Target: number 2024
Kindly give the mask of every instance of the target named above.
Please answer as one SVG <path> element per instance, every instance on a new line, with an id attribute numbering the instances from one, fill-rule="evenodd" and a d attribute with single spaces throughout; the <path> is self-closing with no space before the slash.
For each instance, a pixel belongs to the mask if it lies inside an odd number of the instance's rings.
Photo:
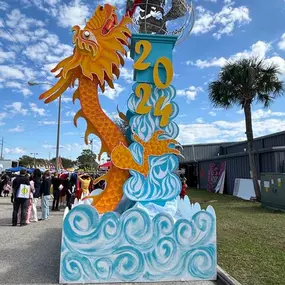
<path id="1" fill-rule="evenodd" d="M 155 84 L 157 88 L 163 89 L 167 88 L 171 84 L 173 77 L 173 69 L 171 61 L 166 57 L 160 57 L 155 63 L 153 71 L 153 79 Z M 136 112 L 140 114 L 146 114 L 150 112 L 153 106 L 146 106 L 147 101 L 151 95 L 151 85 L 145 83 L 141 83 L 137 85 L 135 91 L 135 95 L 140 98 L 142 93 L 142 99 L 137 107 Z M 146 70 L 151 64 L 144 62 L 147 57 L 151 51 L 151 42 L 144 40 L 140 40 L 142 41 L 137 42 L 135 47 L 135 51 L 137 54 L 141 54 L 140 56 L 134 64 L 134 68 L 138 70 Z M 157 102 L 154 108 L 154 116 L 161 116 L 160 126 L 166 126 L 169 122 L 169 118 L 172 112 L 172 108 L 171 104 L 167 104 L 162 110 L 161 108 L 165 100 L 165 96 L 161 96 Z M 166 72 L 166 79 L 164 84 L 159 77 L 159 65 L 162 64 Z M 141 53 L 141 47 L 143 48 Z"/>

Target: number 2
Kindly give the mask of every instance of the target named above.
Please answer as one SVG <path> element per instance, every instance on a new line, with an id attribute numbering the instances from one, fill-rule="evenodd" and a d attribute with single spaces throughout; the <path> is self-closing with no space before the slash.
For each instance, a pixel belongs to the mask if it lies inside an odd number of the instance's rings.
<path id="1" fill-rule="evenodd" d="M 135 90 L 135 94 L 139 99 L 142 95 L 142 99 L 139 103 L 136 109 L 136 112 L 139 114 L 146 114 L 150 112 L 152 108 L 151 106 L 147 106 L 146 104 L 148 101 L 151 95 L 151 85 L 144 83 L 138 84 Z"/>
<path id="2" fill-rule="evenodd" d="M 137 54 L 141 54 L 140 56 L 134 64 L 134 68 L 138 70 L 143 70 L 147 69 L 150 65 L 150 63 L 144 63 L 143 61 L 147 58 L 150 53 L 152 47 L 150 42 L 145 40 L 141 40 L 135 44 L 135 51 Z M 141 52 L 141 46 L 142 47 L 142 54 Z"/>

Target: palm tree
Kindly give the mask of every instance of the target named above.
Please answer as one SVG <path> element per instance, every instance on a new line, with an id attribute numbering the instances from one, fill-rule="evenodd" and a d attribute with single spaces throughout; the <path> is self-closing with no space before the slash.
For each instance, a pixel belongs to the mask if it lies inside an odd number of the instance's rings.
<path id="1" fill-rule="evenodd" d="M 273 64 L 267 64 L 264 59 L 252 58 L 247 59 L 243 59 L 233 62 L 229 62 L 221 69 L 218 80 L 209 84 L 209 98 L 215 107 L 222 107 L 226 109 L 231 107 L 234 105 L 238 105 L 244 110 L 245 118 L 246 136 L 247 136 L 249 160 L 251 175 L 257 200 L 260 201 L 261 196 L 254 156 L 253 141 L 253 134 L 251 108 L 251 104 L 255 101 L 256 102 L 262 103 L 265 108 L 269 106 L 273 102 L 275 98 L 282 95 L 284 91 L 284 83 L 278 79 L 279 72 L 278 67 Z"/>

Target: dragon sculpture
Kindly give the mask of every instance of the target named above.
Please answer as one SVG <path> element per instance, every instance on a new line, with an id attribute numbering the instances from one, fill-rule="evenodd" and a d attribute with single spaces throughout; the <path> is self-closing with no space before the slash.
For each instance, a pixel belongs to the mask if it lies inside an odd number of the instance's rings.
<path id="1" fill-rule="evenodd" d="M 131 34 L 127 26 L 131 21 L 130 16 L 124 16 L 119 23 L 116 14 L 116 8 L 106 3 L 104 6 L 98 6 L 93 15 L 82 30 L 78 25 L 73 27 L 74 36 L 73 37 L 74 48 L 73 55 L 59 62 L 52 72 L 60 72 L 55 76 L 60 79 L 54 86 L 40 96 L 40 99 L 45 99 L 44 103 L 49 103 L 62 95 L 65 90 L 70 87 L 74 87 L 76 79 L 78 82 L 78 87 L 73 96 L 73 101 L 79 99 L 81 108 L 74 117 L 74 124 L 77 125 L 77 120 L 81 117 L 85 119 L 87 123 L 87 129 L 85 135 L 85 141 L 87 144 L 89 134 L 93 133 L 101 139 L 101 150 L 99 156 L 104 152 L 111 154 L 115 147 L 122 144 L 127 147 L 128 143 L 126 138 L 117 126 L 103 111 L 99 103 L 98 92 L 99 88 L 104 92 L 105 86 L 105 82 L 112 88 L 114 88 L 113 82 L 114 76 L 119 77 L 119 67 L 124 65 L 125 47 L 129 47 L 129 40 Z M 113 165 L 107 174 L 94 181 L 95 184 L 101 180 L 105 180 L 107 185 L 103 193 L 93 198 L 93 204 L 100 213 L 114 210 L 121 199 L 123 194 L 122 188 L 129 175 L 128 170 L 120 169 Z"/>

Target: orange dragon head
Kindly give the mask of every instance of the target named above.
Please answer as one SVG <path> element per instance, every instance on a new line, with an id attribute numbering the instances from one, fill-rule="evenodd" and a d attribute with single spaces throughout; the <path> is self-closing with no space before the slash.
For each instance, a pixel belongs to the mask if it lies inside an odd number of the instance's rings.
<path id="1" fill-rule="evenodd" d="M 124 64 L 124 60 L 123 56 L 126 56 L 125 46 L 129 46 L 130 30 L 126 27 L 131 21 L 130 17 L 124 15 L 119 24 L 116 13 L 116 8 L 106 3 L 104 6 L 98 6 L 95 11 L 91 19 L 87 22 L 86 26 L 81 30 L 79 26 L 75 26 L 71 29 L 74 33 L 73 39 L 74 49 L 73 55 L 59 62 L 55 68 L 50 71 L 55 72 L 60 71 L 56 77 L 60 78 L 58 82 L 49 90 L 41 95 L 39 99 L 45 99 L 45 103 L 49 103 L 58 97 L 69 87 L 74 85 L 75 80 L 82 76 L 89 78 L 90 80 L 97 81 L 102 90 L 104 91 L 105 80 L 112 89 L 114 76 L 119 77 L 119 67 Z"/>

